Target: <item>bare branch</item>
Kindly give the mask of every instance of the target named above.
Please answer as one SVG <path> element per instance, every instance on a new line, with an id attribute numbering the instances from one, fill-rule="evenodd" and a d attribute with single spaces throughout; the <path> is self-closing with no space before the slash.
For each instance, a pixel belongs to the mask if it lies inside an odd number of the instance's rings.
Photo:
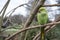
<path id="1" fill-rule="evenodd" d="M 9 5 L 10 0 L 8 0 L 4 6 L 3 7 L 1 11 L 0 10 L 0 15 L 4 9 L 7 5 L 8 3 Z"/>
<path id="2" fill-rule="evenodd" d="M 47 4 L 49 5 L 43 5 L 43 7 L 51 7 L 56 6 L 60 6 L 60 4 L 49 4 L 51 5 Z"/>

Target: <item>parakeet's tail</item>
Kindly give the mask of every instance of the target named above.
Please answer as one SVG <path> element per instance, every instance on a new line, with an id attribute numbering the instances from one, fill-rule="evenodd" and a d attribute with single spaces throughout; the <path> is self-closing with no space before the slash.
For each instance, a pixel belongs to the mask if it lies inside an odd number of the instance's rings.
<path id="1" fill-rule="evenodd" d="M 45 34 L 44 27 L 41 27 L 41 40 L 45 40 Z"/>

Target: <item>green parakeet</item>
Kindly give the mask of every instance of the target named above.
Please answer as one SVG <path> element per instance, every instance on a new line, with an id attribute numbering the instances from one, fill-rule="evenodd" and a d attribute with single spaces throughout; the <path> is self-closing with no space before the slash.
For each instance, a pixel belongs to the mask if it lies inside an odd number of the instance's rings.
<path id="1" fill-rule="evenodd" d="M 46 24 L 48 20 L 47 10 L 43 7 L 42 7 L 38 10 L 41 11 L 37 13 L 37 18 L 39 26 L 40 25 Z M 45 36 L 44 27 L 41 27 L 41 40 L 45 40 Z"/>

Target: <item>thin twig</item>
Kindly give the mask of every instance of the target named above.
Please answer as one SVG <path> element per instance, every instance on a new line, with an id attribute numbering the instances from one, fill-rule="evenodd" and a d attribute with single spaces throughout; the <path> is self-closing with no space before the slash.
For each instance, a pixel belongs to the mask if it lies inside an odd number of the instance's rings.
<path id="1" fill-rule="evenodd" d="M 12 9 L 12 10 L 10 10 L 6 15 L 7 16 L 10 13 L 10 15 L 15 12 L 16 9 L 22 6 L 27 5 L 28 3 L 22 4 Z M 11 12 L 11 13 L 10 12 Z"/>
<path id="2" fill-rule="evenodd" d="M 60 4 L 49 4 L 47 5 L 43 5 L 43 7 L 51 7 L 56 6 L 60 6 Z"/>
<path id="3" fill-rule="evenodd" d="M 11 0 L 8 0 L 4 6 L 3 7 L 1 11 L 0 10 L 0 15 L 4 9 L 10 1 Z"/>

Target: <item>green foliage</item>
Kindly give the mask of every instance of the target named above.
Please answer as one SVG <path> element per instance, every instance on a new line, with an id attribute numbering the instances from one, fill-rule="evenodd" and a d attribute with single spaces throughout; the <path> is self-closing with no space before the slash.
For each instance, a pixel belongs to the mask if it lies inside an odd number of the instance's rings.
<path id="1" fill-rule="evenodd" d="M 28 30 L 27 39 L 25 40 L 32 40 L 36 34 L 40 31 L 40 28 L 36 28 L 38 29 L 34 29 Z"/>
<path id="2" fill-rule="evenodd" d="M 6 29 L 2 32 L 4 37 L 5 36 L 11 35 L 20 30 L 21 29 L 22 29 L 21 25 L 14 25 L 12 26 L 8 26 L 11 27 Z M 0 37 L 0 40 L 2 39 L 3 40 L 3 37 Z M 2 30 L 3 30 L 3 29 L 2 28 Z M 20 35 L 19 36 L 20 38 Z"/>
<path id="3" fill-rule="evenodd" d="M 46 38 L 48 38 L 50 40 L 60 40 L 60 24 L 57 25 L 53 28 L 47 33 L 46 34 Z"/>
<path id="4" fill-rule="evenodd" d="M 0 36 L 0 40 L 3 40 L 2 36 L 1 38 Z"/>

